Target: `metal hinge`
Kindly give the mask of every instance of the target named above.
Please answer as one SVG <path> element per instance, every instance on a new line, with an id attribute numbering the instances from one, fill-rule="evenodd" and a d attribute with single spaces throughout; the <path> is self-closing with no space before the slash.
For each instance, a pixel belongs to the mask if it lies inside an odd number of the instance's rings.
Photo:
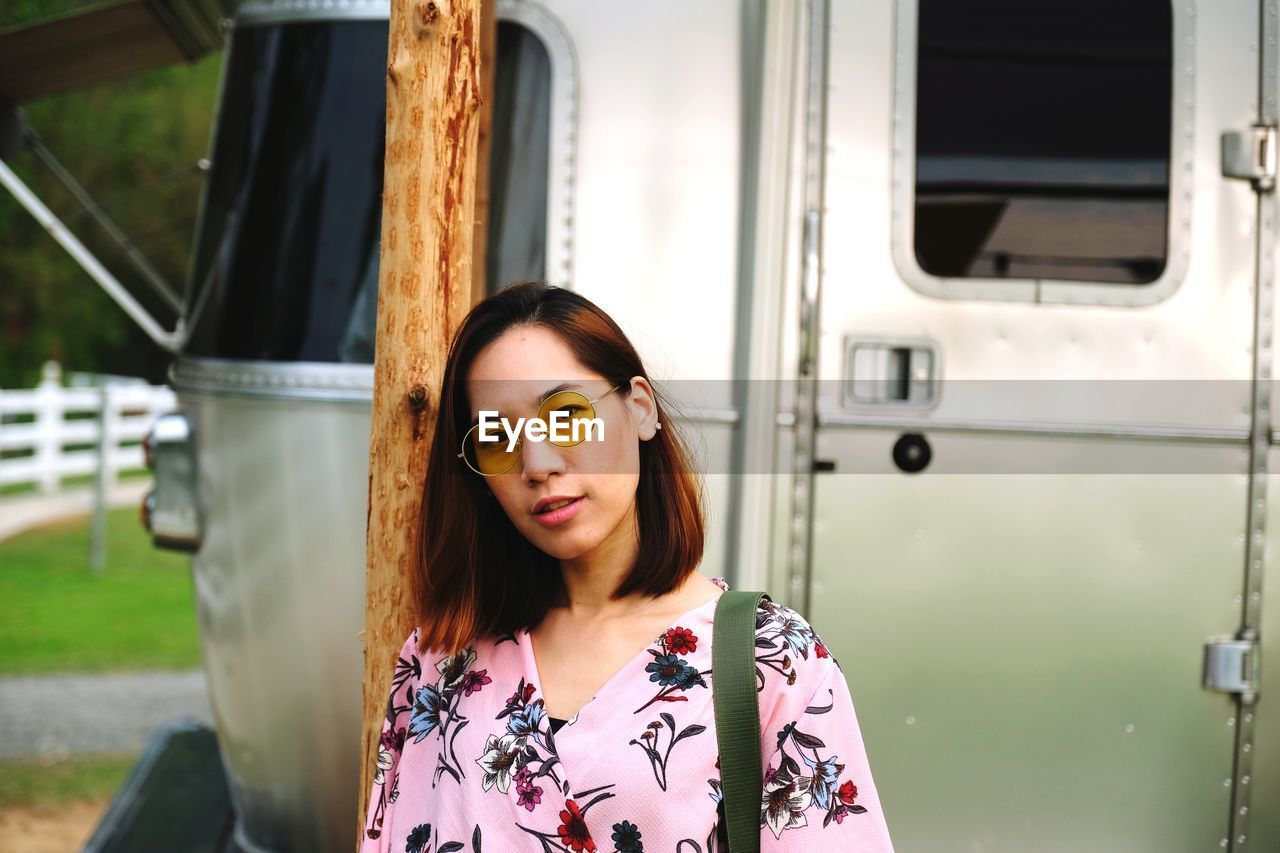
<path id="1" fill-rule="evenodd" d="M 1245 130 L 1224 131 L 1221 136 L 1221 170 L 1224 177 L 1249 180 L 1257 192 L 1270 192 L 1275 188 L 1277 173 L 1277 128 L 1273 125 L 1255 125 Z"/>
<path id="2" fill-rule="evenodd" d="M 1246 703 L 1251 702 L 1257 696 L 1259 673 L 1259 645 L 1256 639 L 1239 639 L 1223 638 L 1208 641 L 1205 645 L 1203 675 L 1203 685 L 1206 689 L 1239 694 Z"/>

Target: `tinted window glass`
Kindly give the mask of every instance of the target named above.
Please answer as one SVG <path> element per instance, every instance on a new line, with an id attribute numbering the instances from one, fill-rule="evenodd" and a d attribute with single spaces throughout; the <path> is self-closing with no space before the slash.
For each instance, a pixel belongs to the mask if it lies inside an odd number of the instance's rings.
<path id="1" fill-rule="evenodd" d="M 916 144 L 915 253 L 922 270 L 940 277 L 1035 278 L 1138 284 L 1158 279 L 1166 264 L 1171 126 L 1172 16 L 1169 0 L 920 0 Z"/>
<path id="2" fill-rule="evenodd" d="M 373 362 L 384 140 L 387 22 L 343 21 L 242 28 L 236 31 L 229 56 L 201 227 L 194 258 L 188 354 L 250 360 Z M 541 278 L 544 259 L 549 64 L 538 40 L 521 27 L 502 23 L 498 35 L 498 64 L 523 55 L 533 64 L 541 85 L 496 87 L 494 129 L 522 139 L 521 163 L 542 161 L 542 168 L 491 171 L 502 183 L 490 221 L 490 255 L 509 231 L 527 248 L 491 265 L 490 277 Z M 515 121 L 497 119 L 521 96 L 542 98 L 536 105 L 522 104 Z M 501 215 L 501 204 L 516 206 L 527 213 L 514 225 Z M 493 163 L 507 155 L 509 140 L 492 139 Z"/>

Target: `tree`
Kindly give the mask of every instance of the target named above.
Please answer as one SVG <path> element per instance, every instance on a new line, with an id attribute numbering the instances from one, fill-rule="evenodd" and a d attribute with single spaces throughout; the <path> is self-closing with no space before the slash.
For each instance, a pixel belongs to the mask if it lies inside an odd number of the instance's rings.
<path id="1" fill-rule="evenodd" d="M 130 237 L 171 285 L 180 291 L 185 280 L 202 176 L 196 165 L 207 151 L 222 54 L 215 54 L 192 65 L 176 66 L 23 105 L 29 126 Z M 171 358 L 145 336 L 9 194 L 0 192 L 0 387 L 28 386 L 37 379 L 42 362 L 53 358 L 71 369 L 138 375 L 159 383 Z M 24 150 L 8 164 L 156 316 L 166 319 L 173 317 L 97 225 L 77 213 L 80 206 L 30 152 Z M 0 27 L 15 26 L 93 4 L 92 0 L 0 0 Z"/>

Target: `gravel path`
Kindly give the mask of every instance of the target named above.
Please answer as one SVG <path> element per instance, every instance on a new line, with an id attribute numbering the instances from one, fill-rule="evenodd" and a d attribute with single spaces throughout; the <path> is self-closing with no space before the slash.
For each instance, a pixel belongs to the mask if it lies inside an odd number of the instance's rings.
<path id="1" fill-rule="evenodd" d="M 203 671 L 155 671 L 99 675 L 69 674 L 0 677 L 0 759 L 57 754 L 126 752 L 142 750 L 156 729 L 178 719 L 193 719 L 212 726 L 212 717 Z"/>

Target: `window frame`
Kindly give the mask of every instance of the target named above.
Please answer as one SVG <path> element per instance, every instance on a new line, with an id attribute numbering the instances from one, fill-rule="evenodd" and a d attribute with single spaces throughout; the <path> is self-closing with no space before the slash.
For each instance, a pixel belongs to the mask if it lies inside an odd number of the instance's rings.
<path id="1" fill-rule="evenodd" d="M 572 287 L 575 219 L 574 194 L 577 153 L 578 60 L 574 43 L 560 20 L 536 0 L 496 0 L 497 19 L 519 25 L 536 38 L 550 58 L 550 103 L 546 208 L 545 279 L 560 286 Z M 387 22 L 387 5 L 377 0 L 352 0 L 347 6 L 335 7 L 323 0 L 298 0 L 286 6 L 252 0 L 243 4 L 229 23 L 224 51 L 233 51 L 236 34 L 261 28 L 305 24 L 364 22 Z M 201 183 L 192 239 L 192 258 L 184 278 L 183 317 L 186 328 L 178 347 L 182 354 L 190 356 L 191 340 L 212 291 L 210 280 L 196 281 L 199 242 L 204 236 L 211 186 L 209 175 Z M 222 112 L 231 63 L 225 56 L 219 75 L 215 110 L 206 149 L 208 159 L 215 156 L 222 129 Z M 190 357 L 207 359 L 227 356 L 205 354 Z M 314 363 L 336 365 L 348 362 L 327 360 Z M 283 359 L 272 363 L 296 363 L 298 359 Z"/>
<path id="2" fill-rule="evenodd" d="M 1170 126 L 1169 186 L 1165 268 L 1157 279 L 1146 284 L 1106 283 L 1059 279 L 964 277 L 940 277 L 924 271 L 915 255 L 916 141 L 919 0 L 895 0 L 895 48 L 893 100 L 892 197 L 891 241 L 893 262 L 906 285 L 924 295 L 941 299 L 1137 307 L 1155 304 L 1174 294 L 1186 276 L 1191 241 L 1192 191 L 1194 184 L 1194 96 L 1195 74 L 1194 11 L 1187 4 L 1171 2 L 1172 38 L 1172 88 Z"/>
<path id="3" fill-rule="evenodd" d="M 574 192 L 577 149 L 578 60 L 573 42 L 563 24 L 545 7 L 531 0 L 498 0 L 496 8 L 498 19 L 521 25 L 538 38 L 549 56 L 551 77 L 550 98 L 549 157 L 547 187 L 545 280 L 562 287 L 572 289 L 575 218 Z"/>

